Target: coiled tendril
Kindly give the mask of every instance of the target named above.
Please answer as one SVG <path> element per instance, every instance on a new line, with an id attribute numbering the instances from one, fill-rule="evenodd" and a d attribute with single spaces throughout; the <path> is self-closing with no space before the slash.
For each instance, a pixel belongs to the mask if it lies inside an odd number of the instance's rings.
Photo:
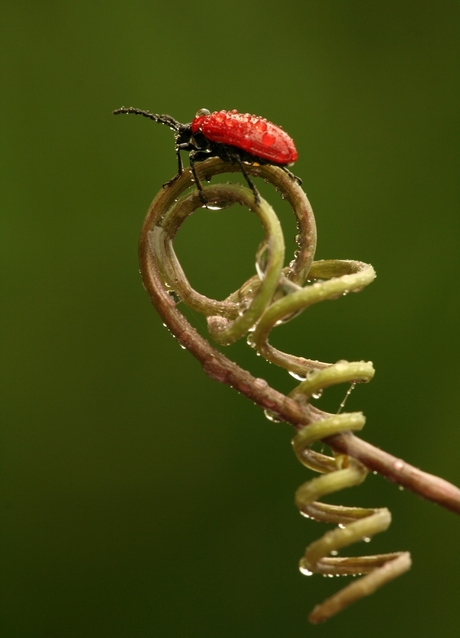
<path id="1" fill-rule="evenodd" d="M 391 517 L 388 509 L 365 509 L 357 507 L 339 507 L 319 502 L 320 498 L 338 490 L 360 484 L 368 472 L 362 461 L 403 485 L 458 511 L 458 490 L 446 482 L 426 474 L 383 452 L 384 460 L 374 459 L 367 449 L 354 455 L 340 452 L 346 442 L 354 440 L 350 432 L 360 430 L 366 421 L 361 413 L 328 414 L 313 406 L 309 399 L 333 384 L 367 382 L 374 376 L 371 362 L 340 362 L 329 364 L 285 353 L 269 345 L 268 336 L 273 327 L 291 319 L 313 304 L 352 292 L 358 292 L 375 278 L 373 267 L 358 261 L 339 260 L 313 261 L 316 242 L 316 231 L 312 209 L 300 186 L 281 170 L 271 166 L 246 166 L 247 171 L 272 183 L 290 204 L 297 219 L 296 253 L 288 266 L 284 267 L 284 239 L 279 221 L 271 206 L 263 199 L 256 205 L 252 191 L 235 184 L 218 184 L 207 186 L 204 191 L 209 207 L 216 210 L 238 202 L 257 214 L 265 230 L 265 237 L 256 254 L 256 274 L 223 301 L 208 298 L 191 288 L 174 251 L 173 240 L 183 221 L 202 205 L 188 170 L 175 182 L 158 193 L 145 220 L 140 239 L 140 261 L 143 280 L 152 302 L 175 337 L 198 358 L 209 376 L 234 387 L 260 405 L 271 420 L 291 422 L 298 430 L 293 442 L 295 454 L 302 464 L 323 475 L 302 485 L 297 491 L 295 501 L 302 514 L 319 521 L 338 524 L 337 528 L 309 546 L 300 562 L 301 572 L 331 575 L 365 574 L 314 609 L 309 618 L 313 622 L 320 622 L 409 569 L 411 562 L 407 551 L 360 557 L 340 557 L 336 555 L 340 549 L 384 530 L 390 525 Z M 269 361 L 284 368 L 301 381 L 287 396 L 269 387 L 263 379 L 257 379 L 228 359 L 198 334 L 176 307 L 178 299 L 195 311 L 206 316 L 211 337 L 223 346 L 246 336 L 250 346 Z M 214 174 L 239 170 L 238 166 L 211 159 L 196 166 L 200 179 L 207 180 Z M 316 440 L 325 440 L 333 448 L 333 456 L 327 456 L 310 449 Z M 435 481 L 442 496 L 424 493 L 418 482 Z"/>

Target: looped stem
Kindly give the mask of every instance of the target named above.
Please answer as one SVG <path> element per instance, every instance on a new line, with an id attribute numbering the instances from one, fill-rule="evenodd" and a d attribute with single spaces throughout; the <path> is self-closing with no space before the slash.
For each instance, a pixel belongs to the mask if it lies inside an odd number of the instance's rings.
<path id="1" fill-rule="evenodd" d="M 269 180 L 291 204 L 298 223 L 297 249 L 288 267 L 283 268 L 284 240 L 278 220 L 272 208 L 263 199 L 256 205 L 253 192 L 238 185 L 222 184 L 204 187 L 203 192 L 210 209 L 222 208 L 237 202 L 244 205 L 257 214 L 265 230 L 265 238 L 257 254 L 257 273 L 222 301 L 208 298 L 191 288 L 174 251 L 173 240 L 183 221 L 202 204 L 196 190 L 186 192 L 193 184 L 190 170 L 186 170 L 154 199 L 141 232 L 139 251 L 143 282 L 153 304 L 175 337 L 199 360 L 210 377 L 233 387 L 263 408 L 271 419 L 291 423 L 298 432 L 293 442 L 295 452 L 302 464 L 324 475 L 301 486 L 296 495 L 296 502 L 304 515 L 319 520 L 338 523 L 339 529 L 331 531 L 307 549 L 300 565 L 302 571 L 333 574 L 362 573 L 366 575 L 317 607 L 310 616 L 311 622 L 320 622 L 410 568 L 410 558 L 407 552 L 354 558 L 327 556 L 332 552 L 387 528 L 392 518 L 386 509 L 338 507 L 319 502 L 319 498 L 334 491 L 362 482 L 368 470 L 378 471 L 391 480 L 460 514 L 460 490 L 442 479 L 425 473 L 357 438 L 352 432 L 363 428 L 364 418 L 361 413 L 331 415 L 312 405 L 309 399 L 336 382 L 368 382 L 375 374 L 371 363 L 340 361 L 332 365 L 281 352 L 268 343 L 268 335 L 275 326 L 292 318 L 314 303 L 360 290 L 376 278 L 372 266 L 357 261 L 341 260 L 313 261 L 316 242 L 315 221 L 308 200 L 296 181 L 278 167 L 249 165 L 244 167 L 249 174 Z M 206 316 L 212 338 L 220 344 L 229 344 L 249 333 L 249 344 L 268 360 L 286 369 L 302 382 L 287 395 L 282 394 L 231 361 L 198 334 L 176 307 L 178 297 L 194 310 Z M 238 171 L 239 166 L 212 159 L 196 165 L 198 177 L 203 181 L 218 173 Z M 327 456 L 311 449 L 311 443 L 321 439 L 333 450 L 334 456 Z"/>
<path id="2" fill-rule="evenodd" d="M 139 243 L 139 259 L 143 283 L 153 305 L 176 339 L 200 361 L 206 373 L 212 378 L 229 385 L 264 409 L 270 410 L 277 415 L 278 420 L 289 423 L 297 430 L 303 426 L 325 419 L 325 413 L 309 403 L 303 405 L 266 384 L 260 384 L 254 376 L 230 360 L 199 335 L 178 309 L 173 294 L 174 276 L 172 285 L 168 282 L 171 275 L 164 270 L 166 254 L 170 249 L 179 225 L 170 220 L 171 226 L 157 234 L 156 227 L 161 227 L 162 220 L 178 199 L 193 183 L 190 169 L 185 169 L 181 177 L 165 189 L 161 189 L 152 202 L 142 227 Z M 357 459 L 370 470 L 378 472 L 393 482 L 460 515 L 460 490 L 445 480 L 422 471 L 349 433 L 339 433 L 324 440 L 337 453 L 350 455 Z M 249 174 L 269 180 L 292 207 L 298 223 L 297 252 L 287 271 L 283 270 L 290 281 L 301 286 L 308 276 L 315 278 L 328 278 L 347 273 L 347 262 L 334 260 L 312 263 L 316 245 L 316 228 L 312 209 L 302 189 L 281 169 L 271 166 L 248 166 L 244 167 Z M 203 297 L 203 303 L 210 304 L 212 308 L 204 313 L 208 316 L 237 317 L 240 295 L 244 297 L 258 280 L 256 276 L 247 281 L 225 301 L 210 300 Z M 199 178 L 204 181 L 219 173 L 239 171 L 238 166 L 214 158 L 196 165 Z M 316 369 L 327 366 L 319 362 L 311 362 Z M 304 371 L 310 360 L 299 358 L 302 363 Z"/>
<path id="3" fill-rule="evenodd" d="M 254 194 L 247 188 L 237 185 L 220 184 L 214 186 L 206 187 L 204 191 L 209 205 L 227 206 L 236 203 L 244 204 L 258 216 L 266 230 L 266 237 L 263 245 L 266 250 L 266 259 L 264 277 L 252 298 L 247 309 L 240 314 L 238 310 L 241 304 L 233 304 L 228 308 L 228 302 L 217 302 L 201 295 L 192 289 L 181 268 L 174 251 L 171 239 L 171 228 L 176 231 L 183 220 L 201 205 L 198 195 L 193 192 L 179 200 L 176 206 L 151 231 L 150 239 L 153 249 L 162 253 L 163 276 L 164 282 L 172 290 L 192 309 L 206 315 L 214 315 L 218 313 L 225 320 L 210 326 L 210 332 L 215 341 L 227 345 L 244 336 L 255 323 L 270 302 L 278 285 L 284 258 L 284 240 L 279 221 L 271 207 L 262 197 L 258 204 L 254 203 Z M 174 226 L 170 223 L 172 219 L 176 222 Z"/>
<path id="4" fill-rule="evenodd" d="M 358 292 L 364 287 L 373 281 L 376 275 L 372 266 L 361 262 L 349 260 L 330 260 L 319 262 L 313 262 L 309 277 L 313 279 L 328 278 L 327 282 L 318 282 L 291 292 L 271 305 L 261 318 L 251 338 L 251 345 L 270 362 L 285 368 L 296 375 L 302 376 L 312 369 L 320 369 L 330 365 L 325 363 L 305 359 L 284 353 L 270 345 L 268 341 L 268 336 L 273 327 L 285 321 L 287 317 L 297 316 L 298 313 L 319 302 L 329 299 L 334 299 L 350 292 Z"/>

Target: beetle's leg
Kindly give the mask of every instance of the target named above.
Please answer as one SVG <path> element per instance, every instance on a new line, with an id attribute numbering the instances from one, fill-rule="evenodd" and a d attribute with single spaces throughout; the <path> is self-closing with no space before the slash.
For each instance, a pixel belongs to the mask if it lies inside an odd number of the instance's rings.
<path id="1" fill-rule="evenodd" d="M 286 166 L 280 166 L 281 169 L 286 173 L 295 181 L 300 185 L 302 184 L 302 179 L 297 176 L 290 171 Z"/>
<path id="2" fill-rule="evenodd" d="M 165 188 L 169 186 L 177 180 L 181 175 L 183 171 L 183 164 L 181 155 L 180 151 L 182 150 L 178 147 L 176 147 L 176 154 L 178 165 L 178 171 L 176 175 L 168 181 L 162 185 L 164 189 Z"/>
<path id="3" fill-rule="evenodd" d="M 260 195 L 256 187 L 250 178 L 240 157 L 237 153 L 229 153 L 229 157 L 238 164 L 243 175 L 249 187 L 252 191 L 254 195 L 256 205 L 260 204 Z"/>
<path id="4" fill-rule="evenodd" d="M 189 156 L 190 169 L 192 173 L 195 183 L 199 192 L 199 197 L 202 203 L 206 206 L 207 202 L 203 193 L 203 188 L 200 180 L 196 171 L 195 164 L 195 158 L 196 152 L 192 151 Z"/>

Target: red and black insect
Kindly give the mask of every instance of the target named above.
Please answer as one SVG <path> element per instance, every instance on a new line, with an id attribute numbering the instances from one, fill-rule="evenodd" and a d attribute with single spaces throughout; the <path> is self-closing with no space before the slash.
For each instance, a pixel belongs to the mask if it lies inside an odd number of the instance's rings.
<path id="1" fill-rule="evenodd" d="M 132 107 L 114 110 L 113 114 L 134 114 L 146 117 L 171 128 L 175 134 L 175 147 L 178 164 L 178 174 L 163 186 L 168 186 L 182 174 L 183 170 L 181 151 L 189 152 L 190 167 L 202 201 L 206 203 L 204 198 L 202 185 L 196 172 L 195 163 L 217 156 L 224 161 L 237 163 L 258 203 L 259 195 L 244 166 L 245 162 L 251 164 L 268 164 L 280 167 L 300 184 L 301 180 L 292 174 L 286 167 L 297 160 L 298 155 L 292 138 L 278 126 L 261 117 L 232 111 L 216 111 L 212 113 L 206 109 L 199 109 L 191 123 L 183 124 L 166 114 L 155 114 Z"/>

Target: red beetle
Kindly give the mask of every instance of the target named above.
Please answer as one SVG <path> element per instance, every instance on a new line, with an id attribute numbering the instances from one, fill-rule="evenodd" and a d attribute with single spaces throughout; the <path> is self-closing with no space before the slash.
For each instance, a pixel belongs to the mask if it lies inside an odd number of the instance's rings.
<path id="1" fill-rule="evenodd" d="M 182 174 L 183 166 L 180 151 L 187 151 L 189 155 L 190 167 L 202 201 L 206 203 L 204 198 L 202 185 L 195 170 L 195 163 L 213 157 L 218 157 L 222 160 L 238 164 L 248 184 L 255 196 L 256 202 L 259 202 L 259 193 L 246 171 L 243 162 L 274 165 L 281 168 L 300 184 L 301 180 L 292 174 L 286 167 L 297 160 L 298 155 L 292 138 L 278 126 L 261 117 L 232 111 L 216 111 L 212 113 L 206 109 L 200 109 L 191 123 L 183 124 L 168 115 L 155 114 L 132 107 L 114 110 L 115 115 L 120 113 L 141 115 L 168 126 L 175 132 L 176 152 L 178 163 L 178 174 L 163 186 L 171 184 Z"/>

